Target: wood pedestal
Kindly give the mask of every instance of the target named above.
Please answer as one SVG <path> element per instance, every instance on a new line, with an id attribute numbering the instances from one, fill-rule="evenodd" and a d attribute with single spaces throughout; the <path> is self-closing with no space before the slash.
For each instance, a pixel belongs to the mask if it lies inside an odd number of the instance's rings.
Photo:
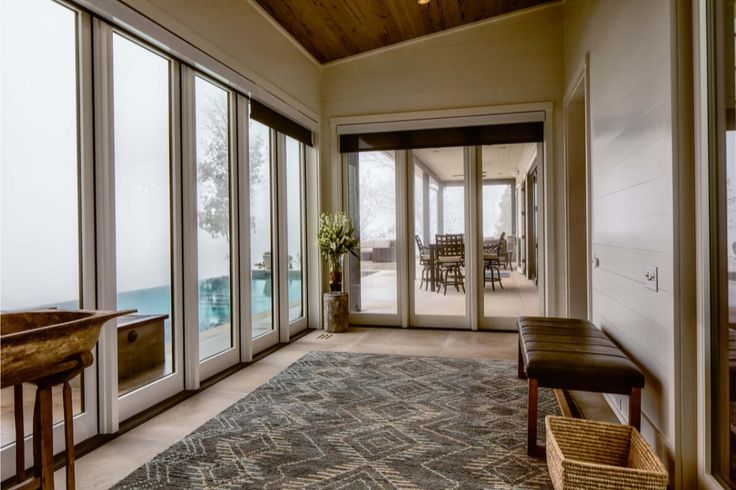
<path id="1" fill-rule="evenodd" d="M 339 333 L 347 330 L 349 309 L 348 293 L 342 292 L 330 292 L 323 295 L 323 326 L 326 331 L 333 333 Z"/>

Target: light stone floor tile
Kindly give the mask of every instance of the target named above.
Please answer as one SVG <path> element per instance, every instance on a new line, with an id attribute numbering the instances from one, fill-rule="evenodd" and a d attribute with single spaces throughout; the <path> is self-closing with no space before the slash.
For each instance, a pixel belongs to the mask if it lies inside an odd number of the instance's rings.
<path id="1" fill-rule="evenodd" d="M 134 470 L 267 381 L 308 352 L 318 350 L 434 356 L 504 359 L 516 360 L 518 337 L 515 333 L 398 329 L 355 327 L 346 332 L 319 340 L 322 331 L 312 332 L 300 339 L 234 374 L 86 455 L 77 460 L 77 489 L 108 488 Z M 64 469 L 55 472 L 57 486 L 63 489 Z M 606 406 L 591 408 L 591 412 L 605 416 Z M 604 403 L 602 398 L 592 398 L 585 403 Z"/>

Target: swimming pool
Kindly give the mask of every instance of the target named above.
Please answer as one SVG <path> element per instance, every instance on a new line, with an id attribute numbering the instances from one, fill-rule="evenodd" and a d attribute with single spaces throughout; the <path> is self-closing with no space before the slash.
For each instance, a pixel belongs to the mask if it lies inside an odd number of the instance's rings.
<path id="1" fill-rule="evenodd" d="M 231 312 L 230 305 L 230 282 L 228 276 L 222 276 L 199 281 L 199 330 L 204 331 L 230 321 Z M 171 314 L 171 289 L 169 285 L 157 287 L 130 291 L 119 293 L 117 297 L 117 309 L 137 309 L 139 314 Z M 253 314 L 269 312 L 272 306 L 271 279 L 251 279 L 251 301 Z M 302 295 L 301 277 L 289 280 L 288 296 L 290 304 L 299 301 Z"/>

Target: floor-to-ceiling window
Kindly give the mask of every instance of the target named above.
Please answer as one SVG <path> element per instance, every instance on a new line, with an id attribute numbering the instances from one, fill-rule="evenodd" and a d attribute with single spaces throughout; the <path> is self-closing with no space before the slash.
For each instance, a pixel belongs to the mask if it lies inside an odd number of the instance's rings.
<path id="1" fill-rule="evenodd" d="M 249 127 L 249 171 L 250 193 L 250 240 L 251 308 L 252 338 L 257 338 L 272 331 L 274 327 L 273 314 L 273 297 L 274 291 L 272 233 L 272 141 L 270 128 L 250 118 Z"/>
<path id="2" fill-rule="evenodd" d="M 197 181 L 197 225 L 199 359 L 203 360 L 233 347 L 231 259 L 232 211 L 230 196 L 231 180 L 230 166 L 232 145 L 230 139 L 231 117 L 231 95 L 227 90 L 200 76 L 195 76 L 195 97 Z"/>
<path id="3" fill-rule="evenodd" d="M 116 289 L 118 309 L 136 309 L 136 313 L 117 320 L 118 346 L 118 391 L 123 395 L 173 373 L 179 360 L 175 359 L 172 304 L 171 204 L 170 105 L 170 61 L 121 34 L 113 33 L 114 157 Z"/>
<path id="4" fill-rule="evenodd" d="M 396 165 L 394 152 L 361 152 L 349 155 L 348 172 L 352 192 L 348 199 L 348 211 L 359 237 L 360 243 L 359 258 L 349 258 L 349 286 L 351 311 L 378 314 L 396 314 L 398 310 L 397 285 Z"/>
<path id="5" fill-rule="evenodd" d="M 305 287 L 304 262 L 305 258 L 304 237 L 304 153 L 303 144 L 293 138 L 285 136 L 285 149 L 286 211 L 287 248 L 288 250 L 287 261 L 288 319 L 290 323 L 303 317 L 305 313 L 304 309 Z"/>
<path id="6" fill-rule="evenodd" d="M 239 315 L 252 306 L 254 337 L 275 330 L 275 318 L 296 328 L 306 327 L 306 156 L 312 133 L 279 115 L 272 129 L 253 120 L 248 126 L 248 99 L 210 71 L 206 76 L 133 34 L 57 0 L 5 0 L 0 3 L 0 214 L 0 308 L 4 311 L 47 307 L 123 309 L 136 310 L 103 329 L 95 356 L 97 364 L 71 382 L 77 442 L 99 431 L 115 432 L 124 420 L 221 370 L 240 358 Z M 3 479 L 12 471 L 8 451 L 14 450 L 13 389 L 1 391 Z M 296 129 L 297 135 L 278 148 L 285 168 L 275 171 L 275 133 Z M 34 388 L 26 385 L 24 399 L 26 434 L 31 432 Z M 241 270 L 252 280 L 252 297 L 240 296 Z M 191 293 L 198 314 L 183 315 L 183 298 Z M 55 422 L 62 420 L 60 389 L 54 391 Z M 237 263 L 249 247 L 254 259 L 250 264 Z M 288 294 L 279 296 L 276 290 L 288 282 Z M 286 274 L 283 281 L 274 275 L 274 269 Z M 251 220 L 238 207 L 252 210 Z M 278 308 L 290 313 L 276 317 Z M 57 450 L 64 438 L 56 437 Z"/>
<path id="7" fill-rule="evenodd" d="M 0 288 L 0 310 L 7 311 L 48 307 L 71 308 L 94 305 L 94 297 L 83 298 L 81 237 L 84 232 L 80 222 L 82 201 L 79 123 L 77 27 L 79 13 L 51 0 L 3 0 L 0 4 L 0 105 L 2 109 L 0 125 Z M 4 388 L 1 393 L 2 412 L 0 445 L 5 447 L 15 441 L 13 418 L 13 388 Z M 23 400 L 25 433 L 30 435 L 35 386 L 23 385 Z M 76 415 L 86 410 L 88 403 L 84 396 L 82 377 L 72 380 L 73 410 Z M 61 404 L 54 405 L 54 423 L 63 419 Z M 54 390 L 54 399 L 61 400 L 61 385 Z M 29 18 L 43 29 L 29 28 Z"/>

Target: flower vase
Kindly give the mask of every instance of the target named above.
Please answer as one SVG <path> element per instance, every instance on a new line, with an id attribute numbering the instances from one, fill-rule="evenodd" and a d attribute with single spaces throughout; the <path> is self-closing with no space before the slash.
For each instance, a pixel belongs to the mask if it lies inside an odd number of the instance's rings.
<path id="1" fill-rule="evenodd" d="M 343 255 L 337 257 L 333 257 L 329 259 L 329 276 L 330 292 L 342 292 L 342 281 L 343 259 Z"/>

